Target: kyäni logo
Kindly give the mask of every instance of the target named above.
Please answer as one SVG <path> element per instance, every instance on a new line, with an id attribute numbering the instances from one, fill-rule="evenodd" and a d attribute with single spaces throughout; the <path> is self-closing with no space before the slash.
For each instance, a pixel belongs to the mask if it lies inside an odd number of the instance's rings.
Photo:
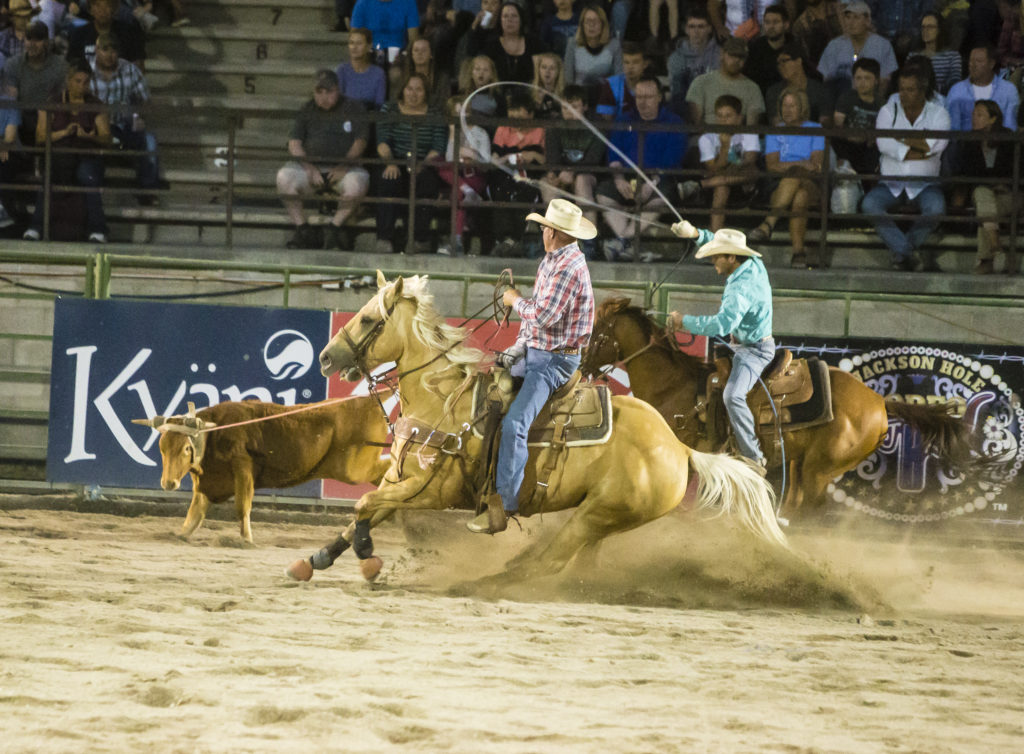
<path id="1" fill-rule="evenodd" d="M 284 329 L 276 332 L 269 337 L 263 348 L 264 363 L 274 380 L 297 379 L 306 374 L 314 362 L 315 356 L 312 344 L 303 333 L 290 329 Z"/>

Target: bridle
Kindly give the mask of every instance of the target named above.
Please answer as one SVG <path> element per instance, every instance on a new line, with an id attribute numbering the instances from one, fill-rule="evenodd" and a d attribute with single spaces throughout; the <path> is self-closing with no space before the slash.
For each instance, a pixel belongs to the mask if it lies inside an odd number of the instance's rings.
<path id="1" fill-rule="evenodd" d="M 602 331 L 593 333 L 588 350 L 589 354 L 593 348 L 595 353 L 609 344 L 614 350 L 616 360 L 600 369 L 587 369 L 598 378 L 604 378 L 617 366 L 625 367 L 628 363 L 657 344 L 656 338 L 652 335 L 648 343 L 629 355 L 624 357 L 620 355 L 622 351 L 621 345 L 612 333 L 614 326 L 610 320 L 603 320 L 602 325 Z"/>

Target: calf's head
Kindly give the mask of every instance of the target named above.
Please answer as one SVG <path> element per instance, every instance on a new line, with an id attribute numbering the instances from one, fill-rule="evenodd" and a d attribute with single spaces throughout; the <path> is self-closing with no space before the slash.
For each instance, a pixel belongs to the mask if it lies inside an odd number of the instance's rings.
<path id="1" fill-rule="evenodd" d="M 134 419 L 133 423 L 151 427 L 161 433 L 159 444 L 162 462 L 161 486 L 164 490 L 171 491 L 177 490 L 184 476 L 190 472 L 200 475 L 204 472 L 201 465 L 206 447 L 206 432 L 217 425 L 212 422 L 205 421 L 196 416 L 194 404 L 189 403 L 189 415 L 168 417 L 157 416 L 150 419 Z"/>

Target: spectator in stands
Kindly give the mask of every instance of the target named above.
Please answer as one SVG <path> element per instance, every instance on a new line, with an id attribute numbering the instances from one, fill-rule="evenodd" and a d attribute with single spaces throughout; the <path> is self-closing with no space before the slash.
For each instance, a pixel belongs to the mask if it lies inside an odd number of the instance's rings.
<path id="1" fill-rule="evenodd" d="M 449 99 L 446 112 L 453 120 L 448 129 L 448 139 L 444 164 L 438 168 L 439 177 L 450 186 L 458 178 L 458 194 L 456 198 L 456 207 L 454 244 L 446 240 L 439 245 L 437 253 L 443 256 L 461 256 L 465 253 L 464 236 L 467 229 L 467 213 L 465 204 L 478 204 L 486 192 L 485 166 L 491 161 L 491 140 L 486 131 L 478 125 L 468 124 L 468 130 L 459 132 L 459 124 L 464 98 L 458 95 Z M 456 142 L 459 146 L 457 158 L 455 152 Z"/>
<path id="2" fill-rule="evenodd" d="M 540 41 L 550 51 L 564 59 L 566 48 L 576 36 L 579 24 L 579 14 L 574 9 L 572 0 L 554 0 L 554 12 L 547 15 L 542 22 L 540 29 Z"/>
<path id="3" fill-rule="evenodd" d="M 464 62 L 460 70 L 459 83 L 459 94 L 464 97 L 470 95 L 481 87 L 498 82 L 497 72 L 492 60 L 485 55 L 480 55 Z M 504 113 L 504 99 L 496 86 L 492 87 L 475 94 L 469 102 L 470 109 L 478 115 L 490 117 L 498 116 Z"/>
<path id="4" fill-rule="evenodd" d="M 415 158 L 415 194 L 417 198 L 433 200 L 439 196 L 440 184 L 436 171 L 429 163 L 440 158 L 447 146 L 446 130 L 443 124 L 417 123 L 424 116 L 441 114 L 431 110 L 427 102 L 427 83 L 421 74 L 413 73 L 401 88 L 396 102 L 385 102 L 381 112 L 408 116 L 395 121 L 383 121 L 377 124 L 377 152 L 379 157 L 389 162 L 380 172 L 379 196 L 383 198 L 409 198 L 412 165 L 411 158 Z M 377 208 L 377 253 L 392 253 L 394 249 L 395 227 L 399 218 L 407 216 L 408 210 L 406 203 L 378 203 Z M 409 253 L 424 253 L 430 249 L 430 223 L 436 208 L 418 202 L 415 209 L 414 243 Z M 413 152 L 414 131 L 416 152 Z"/>
<path id="5" fill-rule="evenodd" d="M 480 0 L 480 9 L 476 14 L 468 28 L 457 43 L 456 62 L 460 70 L 465 60 L 478 56 L 482 53 L 488 40 L 500 32 L 500 6 L 501 0 Z"/>
<path id="6" fill-rule="evenodd" d="M 853 87 L 838 98 L 834 113 L 834 125 L 838 128 L 854 130 L 861 129 L 873 129 L 884 100 L 879 90 L 880 68 L 878 62 L 870 58 L 861 57 L 853 65 Z M 879 154 L 874 138 L 851 134 L 842 138 L 833 139 L 832 146 L 838 158 L 849 162 L 854 171 L 863 174 L 877 173 Z"/>
<path id="7" fill-rule="evenodd" d="M 118 8 L 118 0 L 91 0 L 88 7 L 93 20 L 87 24 L 73 26 L 68 36 L 68 51 L 67 56 L 69 60 L 85 58 L 91 65 L 94 61 L 96 39 L 101 32 L 111 34 L 118 39 L 121 57 L 143 69 L 146 55 L 144 34 L 138 23 L 133 19 L 116 18 L 115 14 Z"/>
<path id="8" fill-rule="evenodd" d="M 768 7 L 778 0 L 707 0 L 707 8 L 719 42 L 723 43 L 731 35 L 750 41 L 757 35 L 765 13 Z M 796 10 L 796 0 L 783 0 L 792 19 Z"/>
<path id="9" fill-rule="evenodd" d="M 795 268 L 820 266 L 821 262 L 815 248 L 806 254 L 804 243 L 807 223 L 807 211 L 817 203 L 821 195 L 821 182 L 825 151 L 825 137 L 809 134 L 768 134 L 765 144 L 765 161 L 767 171 L 779 180 L 771 196 L 771 211 L 764 221 L 748 234 L 748 240 L 759 242 L 769 240 L 780 215 L 790 211 L 789 232 L 792 251 L 791 266 Z M 785 89 L 780 97 L 775 122 L 785 127 L 811 129 L 820 128 L 819 124 L 809 120 L 810 105 L 805 91 L 795 87 Z"/>
<path id="10" fill-rule="evenodd" d="M 534 203 L 540 201 L 540 194 L 534 187 L 517 179 L 528 176 L 527 167 L 533 165 L 543 165 L 545 155 L 545 129 L 538 127 L 499 126 L 495 133 L 492 145 L 492 163 L 501 169 L 491 170 L 488 180 L 488 196 L 492 201 Z M 497 257 L 519 256 L 524 228 L 521 208 L 497 208 L 492 211 L 491 228 L 498 240 L 489 255 Z M 511 92 L 508 98 L 508 119 L 513 120 L 528 120 L 534 118 L 534 100 L 528 91 L 518 88 Z"/>
<path id="11" fill-rule="evenodd" d="M 1015 129 L 1020 98 L 1016 87 L 1008 81 L 996 75 L 997 62 L 995 49 L 990 44 L 971 48 L 968 60 L 968 78 L 953 85 L 946 100 L 946 108 L 949 113 L 952 130 L 970 130 L 972 127 L 974 104 L 977 100 L 985 99 L 994 101 L 999 105 L 1004 117 L 1003 125 L 1011 129 Z"/>
<path id="12" fill-rule="evenodd" d="M 867 0 L 872 14 L 873 24 L 876 32 L 891 42 L 899 60 L 904 60 L 918 29 L 920 20 L 925 14 L 935 10 L 935 0 Z"/>
<path id="13" fill-rule="evenodd" d="M 977 261 L 974 270 L 975 274 L 992 274 L 995 270 L 995 256 L 1004 253 L 999 234 L 999 219 L 1011 216 L 1015 211 L 1013 194 L 1010 189 L 1013 177 L 1015 157 L 1013 141 L 1007 140 L 967 141 L 962 146 L 962 176 L 984 179 L 1001 179 L 1000 183 L 986 183 L 975 186 L 973 190 L 975 213 L 979 220 Z M 987 98 L 976 101 L 972 112 L 973 130 L 995 135 L 1009 137 L 1014 132 L 1004 126 L 1004 114 L 996 102 Z M 1016 254 L 1012 250 L 1005 256 L 1004 273 L 1014 275 L 1018 271 Z"/>
<path id="14" fill-rule="evenodd" d="M 920 20 L 920 36 L 913 50 L 918 54 L 929 58 L 936 76 L 936 90 L 944 96 L 953 84 L 961 79 L 963 64 L 962 56 L 957 50 L 949 48 L 945 26 L 941 16 L 936 13 L 926 13 Z"/>
<path id="15" fill-rule="evenodd" d="M 809 64 L 816 68 L 829 41 L 843 34 L 843 20 L 841 3 L 836 0 L 806 0 L 804 10 L 792 24 L 791 33 L 797 43 L 803 47 Z"/>
<path id="16" fill-rule="evenodd" d="M 599 116 L 613 121 L 625 112 L 636 115 L 636 107 L 634 90 L 636 84 L 647 72 L 648 60 L 643 48 L 639 43 L 627 41 L 622 44 L 622 73 L 614 75 L 603 80 L 597 102 L 596 112 Z"/>
<path id="17" fill-rule="evenodd" d="M 538 40 L 530 33 L 525 24 L 523 11 L 518 4 L 507 0 L 502 4 L 500 14 L 500 31 L 485 43 L 483 52 L 494 61 L 499 80 L 530 83 L 534 77 L 533 56 L 543 51 Z"/>
<path id="18" fill-rule="evenodd" d="M 818 78 L 809 78 L 801 48 L 794 43 L 789 43 L 780 51 L 777 58 L 777 65 L 782 79 L 768 90 L 766 97 L 766 113 L 777 113 L 781 93 L 788 88 L 800 89 L 806 93 L 810 106 L 809 119 L 827 127 L 831 127 L 834 108 L 834 100 L 828 88 Z"/>
<path id="19" fill-rule="evenodd" d="M 373 39 L 372 32 L 368 29 L 356 27 L 350 30 L 348 38 L 349 60 L 340 64 L 336 70 L 341 96 L 346 99 L 362 102 L 372 109 L 379 109 L 386 99 L 387 82 L 384 70 L 373 63 L 372 50 Z"/>
<path id="20" fill-rule="evenodd" d="M 653 43 L 655 47 L 660 48 L 662 37 L 670 44 L 679 37 L 680 6 L 680 0 L 648 0 L 648 25 L 650 33 L 649 41 Z M 667 23 L 663 29 L 661 25 L 662 8 L 666 9 Z"/>
<path id="21" fill-rule="evenodd" d="M 702 191 L 710 190 L 712 195 L 710 221 L 710 230 L 715 231 L 725 226 L 725 211 L 734 187 L 738 187 L 748 201 L 756 189 L 757 161 L 761 153 L 759 137 L 755 134 L 733 133 L 708 133 L 701 134 L 698 142 L 701 164 L 705 170 L 705 176 L 699 181 L 686 181 L 679 189 L 684 204 Z M 715 121 L 719 126 L 743 126 L 743 104 L 736 96 L 726 94 L 719 97 L 715 104 Z"/>
<path id="22" fill-rule="evenodd" d="M 104 168 L 101 157 L 88 153 L 94 150 L 109 147 L 112 141 L 108 117 L 104 112 L 75 109 L 53 110 L 42 109 L 38 112 L 36 142 L 45 143 L 48 131 L 55 150 L 77 150 L 73 152 L 55 151 L 51 158 L 51 182 L 57 186 L 75 184 L 92 190 L 84 194 L 85 218 L 85 231 L 90 242 L 106 244 L 108 232 L 99 189 L 103 182 Z M 69 66 L 64 89 L 52 103 L 64 105 L 76 106 L 99 103 L 90 91 L 91 68 L 85 60 L 77 60 Z M 30 224 L 23 236 L 24 240 L 39 241 L 43 235 L 44 197 L 40 189 Z M 51 194 L 51 222 L 60 224 L 74 214 L 58 206 L 55 195 Z M 71 233 L 76 234 L 79 229 L 73 228 Z"/>
<path id="23" fill-rule="evenodd" d="M 111 34 L 101 34 L 96 41 L 96 50 L 90 87 L 93 95 L 100 101 L 108 105 L 138 107 L 148 104 L 150 100 L 150 93 L 144 76 L 137 66 L 119 57 L 118 41 Z M 145 129 L 145 123 L 139 113 L 116 108 L 109 115 L 111 135 L 114 142 L 124 149 L 146 153 L 135 156 L 136 176 L 139 187 L 145 190 L 158 189 L 160 181 L 160 169 L 155 136 Z M 157 197 L 152 193 L 139 196 L 139 204 L 147 205 L 155 203 Z"/>
<path id="24" fill-rule="evenodd" d="M 553 168 L 546 175 L 541 189 L 542 199 L 545 204 L 567 192 L 583 207 L 584 216 L 593 223 L 597 223 L 597 214 L 594 208 L 594 191 L 597 181 L 595 173 L 583 172 L 586 168 L 603 165 L 605 161 L 605 145 L 597 135 L 585 128 L 561 128 L 553 126 L 546 129 L 545 148 L 545 163 Z M 564 123 L 578 123 L 580 116 L 586 117 L 586 90 L 577 84 L 565 88 L 564 99 L 571 107 L 561 106 L 561 118 Z M 595 257 L 595 243 L 593 238 L 581 242 L 581 248 L 588 260 Z"/>
<path id="25" fill-rule="evenodd" d="M 889 78 L 898 67 L 893 49 L 889 41 L 870 31 L 871 20 L 870 9 L 864 0 L 854 0 L 847 4 L 844 11 L 845 33 L 831 40 L 823 52 L 817 68 L 835 97 L 852 86 L 852 63 L 860 57 L 869 57 L 879 62 L 882 77 L 880 86 L 883 90 L 887 87 Z"/>
<path id="26" fill-rule="evenodd" d="M 748 44 L 748 55 L 743 70 L 744 75 L 754 81 L 762 91 L 765 95 L 770 87 L 783 79 L 776 61 L 783 47 L 793 41 L 789 33 L 790 17 L 784 5 L 777 4 L 769 6 L 765 11 L 760 34 Z M 773 111 L 770 107 L 769 112 Z"/>
<path id="27" fill-rule="evenodd" d="M 640 133 L 635 130 L 620 130 L 612 132 L 610 141 L 620 151 L 608 150 L 609 167 L 619 170 L 611 178 L 600 182 L 596 191 L 598 203 L 612 209 L 604 214 L 605 221 L 615 235 L 605 243 L 604 254 L 609 261 L 633 259 L 632 241 L 637 228 L 631 215 L 639 213 L 641 223 L 651 223 L 665 207 L 663 199 L 645 182 L 634 182 L 627 171 L 627 166 L 620 153 L 624 154 L 653 178 L 661 193 L 667 196 L 675 191 L 676 176 L 660 175 L 659 171 L 679 169 L 687 147 L 687 136 L 678 129 L 672 130 L 651 130 L 643 132 L 643 158 L 640 160 Z M 623 113 L 616 122 L 680 125 L 682 119 L 662 105 L 662 93 L 658 79 L 645 75 L 635 86 L 636 114 Z M 655 254 L 645 251 L 640 257 L 641 261 L 650 262 L 660 258 Z"/>
<path id="28" fill-rule="evenodd" d="M 21 121 L 21 115 L 14 101 L 7 96 L 5 92 L 0 89 L 0 184 L 11 182 L 14 176 L 12 154 L 8 148 L 18 142 L 18 131 Z M 4 203 L 9 201 L 6 191 L 1 191 L 0 196 L 0 230 L 10 227 L 14 222 Z"/>
<path id="29" fill-rule="evenodd" d="M 535 104 L 535 117 L 539 119 L 555 119 L 561 116 L 561 105 L 556 97 L 561 98 L 564 90 L 563 59 L 552 52 L 536 55 L 534 66 L 535 72 L 532 84 L 535 88 L 532 93 Z"/>
<path id="30" fill-rule="evenodd" d="M 39 9 L 33 7 L 29 0 L 10 0 L 8 15 L 11 24 L 0 32 L 0 58 L 9 59 L 22 55 L 25 48 L 26 32 L 31 19 L 39 13 Z"/>
<path id="31" fill-rule="evenodd" d="M 428 92 L 427 97 L 430 108 L 439 112 L 444 112 L 452 92 L 451 80 L 447 73 L 439 69 L 434 58 L 430 43 L 427 39 L 419 38 L 411 43 L 407 51 L 403 53 L 401 65 L 392 67 L 392 72 L 400 71 L 401 75 L 392 80 L 392 84 L 395 88 L 410 75 L 415 72 L 421 74 L 428 85 Z"/>
<path id="32" fill-rule="evenodd" d="M 721 50 L 714 36 L 712 27 L 705 8 L 696 4 L 688 11 L 684 30 L 686 35 L 680 39 L 676 48 L 668 58 L 667 65 L 672 106 L 675 111 L 680 112 L 691 83 L 699 76 L 719 68 Z"/>
<path id="33" fill-rule="evenodd" d="M 1011 80 L 1019 87 L 1021 86 L 1021 75 L 1024 70 L 1024 22 L 1022 22 L 1022 5 L 1018 2 L 1012 2 L 1008 0 L 999 0 L 999 10 L 1002 20 L 997 42 L 997 52 L 1000 68 L 1012 70 Z"/>
<path id="34" fill-rule="evenodd" d="M 66 60 L 52 52 L 48 29 L 44 23 L 37 21 L 31 23 L 26 31 L 26 42 L 24 54 L 7 60 L 4 65 L 4 81 L 10 95 L 21 105 L 30 107 L 22 110 L 22 121 L 19 137 L 22 144 L 28 146 L 35 145 L 37 110 L 50 101 L 64 88 L 68 69 Z"/>
<path id="35" fill-rule="evenodd" d="M 700 75 L 692 84 L 686 96 L 690 114 L 690 122 L 696 124 L 713 121 L 714 113 L 714 104 L 722 94 L 731 94 L 742 101 L 746 123 L 753 125 L 757 123 L 765 111 L 764 98 L 758 86 L 751 80 L 742 74 L 742 69 L 747 56 L 747 43 L 742 39 L 731 37 L 723 44 L 720 69 Z"/>
<path id="36" fill-rule="evenodd" d="M 885 177 L 863 197 L 862 209 L 865 213 L 879 216 L 874 221 L 877 232 L 891 252 L 892 269 L 912 272 L 917 266 L 914 256 L 938 224 L 934 217 L 945 213 L 945 199 L 940 186 L 927 179 L 905 179 L 904 176 L 939 176 L 942 154 L 948 143 L 946 139 L 880 136 L 877 143 L 881 156 L 880 173 Z M 932 96 L 928 79 L 919 69 L 902 70 L 898 77 L 898 97 L 884 104 L 876 120 L 875 129 L 926 130 L 948 130 L 950 126 L 949 114 Z M 886 213 L 901 200 L 919 208 L 920 216 L 912 222 L 909 232 L 902 231 Z M 939 269 L 932 253 L 925 253 L 922 267 L 926 271 L 935 271 Z"/>
<path id="37" fill-rule="evenodd" d="M 581 11 L 579 27 L 575 40 L 567 45 L 565 56 L 565 82 L 587 87 L 593 103 L 602 79 L 621 72 L 621 50 L 619 40 L 612 35 L 605 13 L 599 6 L 589 5 Z"/>
<path id="38" fill-rule="evenodd" d="M 295 230 L 293 237 L 286 244 L 289 249 L 353 249 L 352 235 L 342 226 L 368 191 L 369 176 L 366 170 L 351 163 L 363 157 L 367 145 L 368 124 L 357 119 L 365 110 L 361 103 L 341 97 L 337 75 L 331 70 L 317 71 L 312 98 L 300 110 L 289 133 L 288 151 L 293 160 L 285 164 L 277 173 L 277 189 Z M 340 194 L 338 207 L 323 235 L 307 223 L 301 198 L 315 194 L 334 196 Z"/>
<path id="39" fill-rule="evenodd" d="M 357 0 L 353 9 L 351 19 L 351 28 L 369 28 L 376 48 L 381 50 L 402 49 L 417 38 L 420 21 L 416 0 Z"/>

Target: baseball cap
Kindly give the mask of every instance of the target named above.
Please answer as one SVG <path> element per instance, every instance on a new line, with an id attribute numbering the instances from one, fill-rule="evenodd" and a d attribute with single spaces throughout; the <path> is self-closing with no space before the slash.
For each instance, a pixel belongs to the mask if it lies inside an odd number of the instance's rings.
<path id="1" fill-rule="evenodd" d="M 870 6 L 863 0 L 853 0 L 845 4 L 844 13 L 850 13 L 858 15 L 867 15 L 870 19 L 871 13 Z"/>

